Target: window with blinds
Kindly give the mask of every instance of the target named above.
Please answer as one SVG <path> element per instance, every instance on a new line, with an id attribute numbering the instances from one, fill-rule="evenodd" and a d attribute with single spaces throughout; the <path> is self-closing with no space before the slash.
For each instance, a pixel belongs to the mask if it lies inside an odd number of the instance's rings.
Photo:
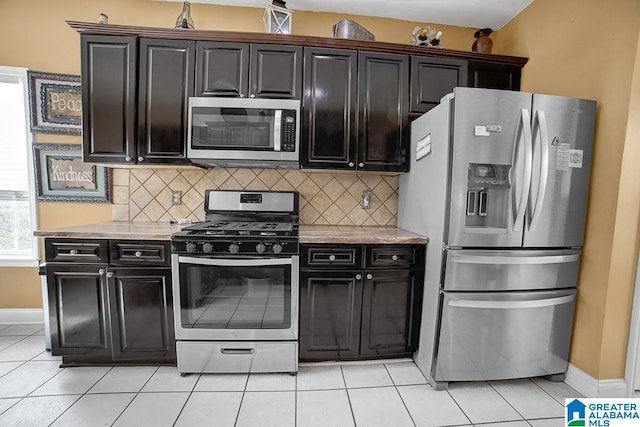
<path id="1" fill-rule="evenodd" d="M 27 121 L 28 115 L 26 70 L 22 68 L 8 67 L 0 67 L 0 262 L 5 265 L 13 263 L 20 266 L 20 261 L 36 260 L 35 240 L 32 236 L 35 219 L 35 205 L 33 193 L 29 130 Z"/>

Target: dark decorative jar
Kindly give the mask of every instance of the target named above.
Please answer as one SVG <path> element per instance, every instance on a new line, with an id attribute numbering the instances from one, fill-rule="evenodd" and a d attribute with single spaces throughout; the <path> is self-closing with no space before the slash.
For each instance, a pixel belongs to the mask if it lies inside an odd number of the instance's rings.
<path id="1" fill-rule="evenodd" d="M 489 35 L 494 31 L 490 28 L 484 28 L 477 30 L 474 34 L 475 40 L 472 46 L 472 51 L 478 53 L 491 53 L 493 42 Z"/>

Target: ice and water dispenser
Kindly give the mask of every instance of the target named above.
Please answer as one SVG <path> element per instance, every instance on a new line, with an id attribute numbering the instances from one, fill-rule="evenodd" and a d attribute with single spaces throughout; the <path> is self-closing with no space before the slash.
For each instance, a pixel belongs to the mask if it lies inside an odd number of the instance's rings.
<path id="1" fill-rule="evenodd" d="M 468 170 L 466 220 L 465 227 L 494 228 L 507 228 L 507 210 L 510 185 L 509 180 L 509 172 L 512 165 L 507 165 L 479 163 L 468 163 Z"/>

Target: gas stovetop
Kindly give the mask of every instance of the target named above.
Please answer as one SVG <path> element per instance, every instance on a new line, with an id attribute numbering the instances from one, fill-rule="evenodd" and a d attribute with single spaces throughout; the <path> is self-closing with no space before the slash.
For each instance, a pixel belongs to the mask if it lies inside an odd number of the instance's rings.
<path id="1" fill-rule="evenodd" d="M 195 234 L 201 233 L 208 236 L 215 236 L 242 235 L 247 236 L 251 235 L 264 236 L 285 236 L 290 235 L 294 232 L 295 225 L 291 223 L 257 222 L 206 222 L 194 225 L 185 229 Z"/>

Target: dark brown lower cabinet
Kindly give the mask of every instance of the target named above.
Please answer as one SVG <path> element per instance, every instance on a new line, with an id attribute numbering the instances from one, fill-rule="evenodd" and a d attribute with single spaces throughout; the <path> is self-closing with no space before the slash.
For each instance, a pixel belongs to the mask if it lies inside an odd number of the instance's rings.
<path id="1" fill-rule="evenodd" d="M 45 239 L 45 248 L 56 248 L 58 257 L 68 260 L 63 262 L 48 262 L 46 267 L 52 349 L 52 354 L 63 356 L 63 363 L 86 363 L 175 361 L 175 343 L 172 306 L 171 269 L 168 263 L 169 242 L 109 241 L 99 240 Z M 95 257 L 104 263 L 86 263 L 81 248 L 92 242 L 100 243 Z M 126 257 L 130 250 L 140 258 L 137 265 Z"/>
<path id="2" fill-rule="evenodd" d="M 343 245 L 303 245 L 301 249 L 300 320 L 300 359 L 304 361 L 358 359 L 408 356 L 417 349 L 422 302 L 424 245 L 386 245 L 356 247 Z"/>

